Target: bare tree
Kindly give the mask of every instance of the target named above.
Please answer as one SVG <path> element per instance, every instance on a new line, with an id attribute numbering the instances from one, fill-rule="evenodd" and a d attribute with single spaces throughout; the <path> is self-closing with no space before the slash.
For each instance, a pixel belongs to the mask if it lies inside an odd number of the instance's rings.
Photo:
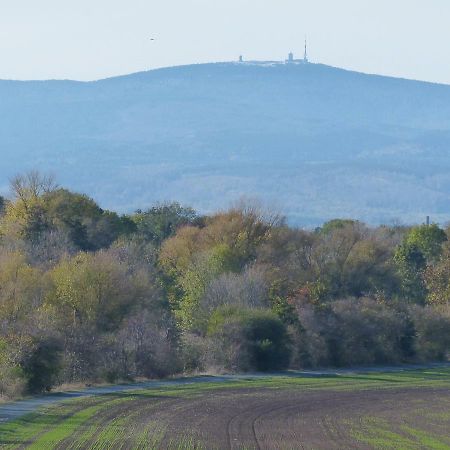
<path id="1" fill-rule="evenodd" d="M 211 312 L 219 306 L 226 306 L 230 305 L 251 308 L 264 307 L 268 305 L 268 284 L 265 279 L 264 269 L 261 267 L 254 266 L 247 268 L 242 274 L 226 273 L 213 280 L 207 288 L 204 296 L 201 301 L 201 305 L 207 312 Z"/>
<path id="2" fill-rule="evenodd" d="M 31 202 L 42 195 L 50 192 L 56 189 L 57 185 L 52 175 L 44 175 L 37 171 L 33 170 L 24 174 L 17 175 L 10 180 L 10 187 L 14 198 L 21 201 L 27 210 Z"/>

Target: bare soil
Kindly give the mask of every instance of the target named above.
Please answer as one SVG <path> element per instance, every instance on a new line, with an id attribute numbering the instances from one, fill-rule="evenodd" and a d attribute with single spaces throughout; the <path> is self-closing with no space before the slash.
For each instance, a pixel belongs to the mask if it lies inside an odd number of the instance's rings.
<path id="1" fill-rule="evenodd" d="M 181 442 L 195 442 L 208 449 L 348 449 L 372 448 L 355 438 L 352 428 L 363 422 L 367 417 L 380 418 L 390 424 L 393 430 L 401 430 L 406 416 L 409 424 L 417 422 L 423 431 L 442 433 L 441 426 L 425 419 L 423 413 L 429 412 L 431 405 L 435 414 L 450 413 L 450 389 L 429 389 L 400 389 L 356 391 L 329 391 L 303 392 L 298 390 L 248 389 L 214 391 L 194 398 L 175 398 L 167 399 L 137 398 L 134 404 L 134 411 L 132 423 L 133 432 L 129 442 L 122 448 L 134 448 L 134 437 L 153 424 L 159 424 L 156 428 L 164 433 L 157 448 L 170 448 Z M 115 410 L 113 415 L 106 414 L 102 421 L 105 426 L 111 416 L 118 417 Z M 129 404 L 125 413 L 130 413 Z"/>

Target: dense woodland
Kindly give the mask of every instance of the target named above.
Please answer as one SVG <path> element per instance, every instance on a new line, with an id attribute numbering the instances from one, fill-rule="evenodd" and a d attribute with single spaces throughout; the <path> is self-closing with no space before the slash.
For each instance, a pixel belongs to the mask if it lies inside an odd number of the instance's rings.
<path id="1" fill-rule="evenodd" d="M 409 227 L 397 225 L 370 227 L 356 220 L 333 220 L 314 230 L 291 228 L 278 214 L 272 214 L 256 204 L 244 201 L 224 211 L 206 217 L 176 203 L 156 205 L 150 209 L 123 216 L 103 209 L 86 196 L 58 187 L 51 178 L 32 172 L 12 179 L 10 199 L 0 198 L 0 394 L 6 397 L 47 390 L 61 383 L 129 380 L 141 377 L 159 377 L 191 371 L 241 371 L 435 361 L 447 359 L 450 346 L 450 231 L 434 224 Z"/>

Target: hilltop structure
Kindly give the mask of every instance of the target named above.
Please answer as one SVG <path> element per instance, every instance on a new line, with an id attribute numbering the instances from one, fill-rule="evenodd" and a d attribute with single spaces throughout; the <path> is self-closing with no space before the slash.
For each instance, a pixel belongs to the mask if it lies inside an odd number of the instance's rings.
<path id="1" fill-rule="evenodd" d="M 275 64 L 305 64 L 309 63 L 307 52 L 307 42 L 305 38 L 304 55 L 302 59 L 295 59 L 294 57 L 294 53 L 290 52 L 287 59 L 283 61 L 244 61 L 244 59 L 242 55 L 239 56 L 238 62 L 240 63 L 259 64 L 268 64 L 266 63 Z"/>
<path id="2" fill-rule="evenodd" d="M 304 53 L 303 59 L 294 59 L 294 55 L 291 51 L 288 55 L 288 59 L 285 62 L 289 64 L 294 64 L 292 63 L 300 64 L 305 64 L 309 62 L 307 54 L 307 42 L 305 38 Z"/>

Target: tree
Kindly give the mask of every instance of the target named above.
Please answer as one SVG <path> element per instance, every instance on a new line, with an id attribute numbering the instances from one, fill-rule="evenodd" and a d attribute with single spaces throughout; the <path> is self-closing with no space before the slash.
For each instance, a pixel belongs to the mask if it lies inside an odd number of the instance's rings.
<path id="1" fill-rule="evenodd" d="M 439 261 L 433 265 L 428 266 L 425 272 L 425 283 L 427 290 L 427 303 L 434 305 L 445 305 L 448 309 L 450 305 L 450 246 L 447 242 L 444 246 L 443 252 Z"/>
<path id="2" fill-rule="evenodd" d="M 165 274 L 171 302 L 177 313 L 180 325 L 185 329 L 189 329 L 194 326 L 195 320 L 193 320 L 202 297 L 208 284 L 216 277 L 229 272 L 238 273 L 256 260 L 259 247 L 268 240 L 273 229 L 283 222 L 276 216 L 266 216 L 259 208 L 249 204 L 242 204 L 226 212 L 218 214 L 207 219 L 203 227 L 186 226 L 179 229 L 175 236 L 166 240 L 161 247 L 159 262 Z"/>
<path id="3" fill-rule="evenodd" d="M 328 298 L 338 298 L 346 295 L 348 290 L 346 269 L 351 263 L 352 255 L 355 255 L 358 245 L 368 237 L 368 230 L 365 225 L 357 221 L 343 221 L 339 220 L 330 222 L 319 233 L 318 239 L 313 251 L 312 258 L 312 264 L 314 268 L 314 281 L 317 282 L 326 289 Z"/>
<path id="4" fill-rule="evenodd" d="M 160 245 L 166 239 L 174 235 L 180 227 L 188 225 L 201 225 L 202 220 L 192 208 L 187 207 L 183 207 L 178 203 L 175 202 L 171 203 L 166 203 L 157 205 L 145 211 L 138 211 L 130 218 L 136 225 L 137 233 L 147 241 Z"/>
<path id="5" fill-rule="evenodd" d="M 6 202 L 5 197 L 4 199 L 1 195 L 0 197 L 0 217 L 3 214 L 6 206 Z"/>
<path id="6" fill-rule="evenodd" d="M 73 257 L 62 260 L 50 273 L 52 285 L 46 300 L 47 306 L 55 311 L 60 319 L 68 326 L 75 326 L 90 323 L 94 325 L 96 329 L 105 331 L 117 329 L 123 319 L 132 308 L 150 303 L 154 308 L 159 300 L 157 286 L 153 285 L 146 273 L 140 270 L 130 272 L 127 264 L 117 259 L 113 252 L 101 251 L 95 254 L 79 253 Z"/>
<path id="7" fill-rule="evenodd" d="M 423 278 L 424 271 L 426 267 L 426 260 L 423 254 L 417 246 L 406 242 L 397 247 L 394 256 L 394 261 L 397 267 L 397 271 L 400 279 L 402 296 L 406 299 L 414 302 L 421 303 L 425 302 L 426 290 Z"/>
<path id="8" fill-rule="evenodd" d="M 201 331 L 204 327 L 204 321 L 205 317 L 202 314 L 201 301 L 209 284 L 222 273 L 228 272 L 231 268 L 228 266 L 229 258 L 229 248 L 225 245 L 218 245 L 210 249 L 196 255 L 188 268 L 179 279 L 179 284 L 183 294 L 175 309 L 175 315 L 178 321 L 180 327 L 184 330 L 194 330 Z"/>
<path id="9" fill-rule="evenodd" d="M 426 267 L 434 264 L 438 261 L 442 251 L 442 245 L 447 239 L 445 232 L 444 233 L 436 224 L 413 227 L 405 237 L 402 244 L 398 246 L 394 254 L 394 258 L 401 281 L 403 296 L 416 302 L 423 303 L 427 294 L 426 284 L 424 280 L 424 276 Z"/>
<path id="10" fill-rule="evenodd" d="M 208 335 L 215 343 L 213 358 L 217 364 L 233 370 L 256 370 L 260 371 L 279 370 L 288 367 L 290 356 L 290 341 L 283 322 L 271 311 L 262 309 L 245 309 L 233 307 L 218 308 L 209 320 Z"/>
<path id="11" fill-rule="evenodd" d="M 54 190 L 56 186 L 52 177 L 43 175 L 36 171 L 32 171 L 22 175 L 18 175 L 11 180 L 10 185 L 13 197 L 13 201 L 6 203 L 5 213 L 1 219 L 0 230 L 0 234 L 5 234 L 30 241 L 34 241 L 38 240 L 41 233 L 49 229 L 50 225 L 45 214 L 45 205 L 42 198 L 43 195 Z"/>
<path id="12" fill-rule="evenodd" d="M 392 261 L 392 250 L 383 242 L 370 236 L 369 238 L 358 241 L 352 249 L 342 268 L 342 273 L 343 287 L 341 291 L 341 296 L 352 296 L 356 297 L 373 296 L 380 296 L 384 298 L 392 297 L 398 289 L 398 280 L 396 276 Z"/>
<path id="13" fill-rule="evenodd" d="M 14 200 L 6 204 L 5 214 L 0 219 L 0 233 L 16 242 L 21 240 L 32 247 L 37 246 L 50 235 L 55 236 L 68 237 L 76 249 L 87 251 L 92 251 L 110 246 L 119 236 L 133 234 L 136 230 L 136 226 L 132 220 L 125 216 L 120 217 L 115 213 L 101 209 L 94 201 L 85 195 L 73 193 L 65 189 L 57 188 L 51 178 L 42 176 L 34 172 L 25 175 L 15 177 L 11 183 Z"/>
<path id="14" fill-rule="evenodd" d="M 213 246 L 219 244 L 225 244 L 230 250 L 229 257 L 230 263 L 236 272 L 242 270 L 246 265 L 255 261 L 257 257 L 258 250 L 262 244 L 268 240 L 273 230 L 283 224 L 284 219 L 277 214 L 273 215 L 267 213 L 258 205 L 244 202 L 226 212 L 215 215 L 206 221 L 206 226 L 202 229 L 201 238 L 201 244 L 208 246 Z"/>
<path id="15" fill-rule="evenodd" d="M 224 273 L 215 278 L 209 283 L 201 300 L 201 309 L 210 314 L 219 307 L 228 306 L 234 306 L 244 308 L 248 308 L 269 307 L 269 299 L 268 284 L 265 277 L 264 268 L 256 266 L 250 266 L 241 273 Z"/>
<path id="16" fill-rule="evenodd" d="M 305 230 L 293 229 L 286 226 L 272 228 L 267 240 L 260 245 L 257 252 L 257 263 L 267 268 L 266 275 L 272 286 L 272 291 L 277 295 L 285 297 L 302 285 L 315 279 L 316 275 L 315 268 L 313 262 L 313 255 L 318 239 L 315 234 Z"/>
<path id="17" fill-rule="evenodd" d="M 11 179 L 10 186 L 15 200 L 26 210 L 39 200 L 43 195 L 51 192 L 56 189 L 57 186 L 52 175 L 44 175 L 36 171 L 31 171 L 22 175 L 17 175 Z"/>
<path id="18" fill-rule="evenodd" d="M 76 248 L 86 251 L 90 251 L 108 247 L 121 235 L 128 235 L 134 232 L 136 228 L 133 222 L 128 218 L 124 216 L 120 217 L 115 213 L 101 209 L 94 201 L 85 195 L 74 193 L 64 189 L 58 189 L 45 194 L 43 198 L 46 205 L 46 209 L 49 220 L 56 229 L 67 233 Z"/>
<path id="19" fill-rule="evenodd" d="M 112 382 L 118 379 L 131 379 L 141 376 L 150 378 L 166 376 L 179 369 L 176 350 L 176 347 L 171 340 L 166 328 L 161 323 L 161 317 L 148 310 L 140 309 L 126 317 L 119 330 L 113 334 L 105 335 L 102 340 L 101 350 L 98 355 L 99 359 L 98 363 L 101 376 L 106 378 Z"/>
<path id="20" fill-rule="evenodd" d="M 20 363 L 22 354 L 22 348 L 14 338 L 14 336 L 5 337 L 0 335 L 0 398 L 12 398 L 20 395 L 25 392 L 26 382 Z"/>
<path id="21" fill-rule="evenodd" d="M 414 347 L 417 361 L 447 361 L 450 348 L 450 318 L 443 315 L 435 308 L 428 307 L 422 308 L 416 307 L 412 307 L 410 312 L 414 325 L 415 333 Z"/>
<path id="22" fill-rule="evenodd" d="M 41 271 L 28 264 L 24 255 L 19 252 L 5 251 L 0 249 L 0 325 L 6 328 L 8 333 L 21 333 L 30 328 L 35 328 L 34 320 L 36 312 L 42 306 L 44 298 L 44 290 L 46 286 L 46 280 Z"/>
<path id="23" fill-rule="evenodd" d="M 384 303 L 367 298 L 351 299 L 339 300 L 327 304 L 325 308 L 315 308 L 310 305 L 300 305 L 297 311 L 302 329 L 302 333 L 297 341 L 298 364 L 310 366 L 344 366 L 395 363 L 408 360 L 412 357 L 411 350 L 414 333 L 411 329 L 411 321 L 406 314 Z"/>
<path id="24" fill-rule="evenodd" d="M 432 263 L 438 260 L 442 252 L 442 245 L 447 239 L 446 233 L 435 224 L 424 225 L 413 227 L 407 235 L 405 241 L 406 245 L 415 246 L 420 251 L 428 263 Z"/>
<path id="25" fill-rule="evenodd" d="M 170 334 L 170 315 L 160 289 L 158 281 L 153 278 L 151 272 L 143 265 L 131 265 L 128 254 L 117 247 L 107 251 L 103 250 L 96 253 L 80 253 L 72 257 L 64 257 L 49 273 L 51 284 L 47 292 L 45 304 L 45 311 L 55 325 L 65 336 L 64 358 L 66 362 L 65 375 L 70 381 L 88 379 L 99 373 L 101 354 L 115 347 L 117 334 L 128 317 L 139 311 L 151 311 L 154 316 L 158 318 L 158 326 L 166 329 L 166 334 Z M 105 343 L 106 336 L 111 336 L 111 340 Z"/>
<path id="26" fill-rule="evenodd" d="M 320 227 L 316 228 L 316 233 L 324 235 L 330 234 L 336 230 L 343 229 L 348 227 L 352 227 L 358 224 L 358 221 L 357 221 L 350 219 L 333 219 L 325 223 Z"/>
<path id="27" fill-rule="evenodd" d="M 50 391 L 57 381 L 62 369 L 62 343 L 57 339 L 49 337 L 44 337 L 34 343 L 32 352 L 23 360 L 21 364 L 24 375 L 27 381 L 27 390 L 31 393 L 37 393 L 46 391 Z"/>

